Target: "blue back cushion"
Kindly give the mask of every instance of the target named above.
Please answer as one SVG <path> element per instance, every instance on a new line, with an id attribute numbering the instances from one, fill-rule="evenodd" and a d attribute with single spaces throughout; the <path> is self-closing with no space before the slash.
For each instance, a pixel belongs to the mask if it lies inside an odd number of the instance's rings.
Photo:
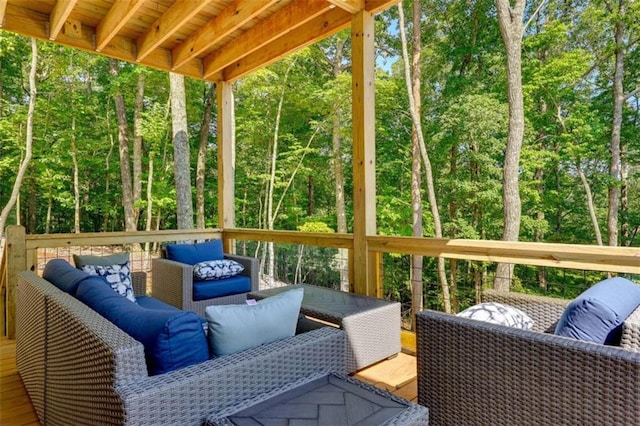
<path id="1" fill-rule="evenodd" d="M 193 286 L 193 297 L 194 301 L 204 300 L 214 298 L 249 292 L 251 289 L 251 281 L 249 277 L 237 275 L 232 277 L 219 280 L 201 281 L 194 281 Z"/>
<path id="2" fill-rule="evenodd" d="M 626 319 L 640 304 L 640 286 L 626 279 L 619 277 L 615 277 L 602 281 L 588 289 L 572 301 L 566 308 L 556 326 L 555 334 L 580 340 L 604 344 L 618 344 L 622 325 Z"/>
<path id="3" fill-rule="evenodd" d="M 163 373 L 205 361 L 209 358 L 209 351 L 202 324 L 202 319 L 193 312 L 179 311 L 167 309 L 148 309 L 138 305 L 113 291 L 104 280 L 98 277 L 91 277 L 81 282 L 76 293 L 76 297 L 131 336 L 142 343 L 144 347 L 148 370 L 150 375 Z"/>
<path id="4" fill-rule="evenodd" d="M 48 262 L 45 267 L 43 273 L 43 278 L 48 281 L 61 290 L 74 296 L 81 281 L 91 276 L 89 274 L 81 270 L 75 268 L 65 260 L 61 259 L 53 259 Z"/>
<path id="5" fill-rule="evenodd" d="M 197 263 L 209 260 L 220 260 L 224 258 L 222 242 L 221 240 L 214 240 L 195 244 L 168 244 L 166 247 L 167 259 L 187 264 L 194 265 Z"/>

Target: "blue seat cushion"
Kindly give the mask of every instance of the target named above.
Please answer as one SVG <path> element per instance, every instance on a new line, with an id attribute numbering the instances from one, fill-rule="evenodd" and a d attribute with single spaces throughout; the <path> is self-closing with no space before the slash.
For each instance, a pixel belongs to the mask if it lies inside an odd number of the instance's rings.
<path id="1" fill-rule="evenodd" d="M 125 298 L 114 292 L 106 282 L 100 277 L 91 277 L 81 282 L 78 287 L 76 297 L 104 317 L 135 339 L 143 344 L 147 366 L 150 375 L 160 374 L 205 361 L 209 358 L 209 351 L 207 341 L 202 324 L 202 320 L 196 313 L 170 309 L 148 309 Z"/>
<path id="2" fill-rule="evenodd" d="M 214 298 L 249 292 L 251 289 L 251 282 L 250 278 L 246 276 L 237 275 L 226 279 L 202 281 L 194 281 L 193 286 L 193 297 L 194 301 L 204 300 Z"/>
<path id="3" fill-rule="evenodd" d="M 48 281 L 61 290 L 74 296 L 81 281 L 82 281 L 90 277 L 90 275 L 84 271 L 74 268 L 68 261 L 61 259 L 51 259 L 46 265 L 43 272 L 43 278 Z"/>
<path id="4" fill-rule="evenodd" d="M 150 296 L 140 296 L 136 298 L 136 303 L 140 306 L 147 309 L 162 310 L 166 310 L 181 311 L 180 309 Z"/>
<path id="5" fill-rule="evenodd" d="M 600 282 L 587 290 L 570 302 L 557 324 L 555 331 L 556 335 L 574 338 L 580 340 L 598 343 L 615 345 L 619 343 L 620 335 L 623 322 L 640 304 L 640 286 L 629 280 L 619 277 L 614 277 Z"/>
<path id="6" fill-rule="evenodd" d="M 220 260 L 224 258 L 222 242 L 221 240 L 214 240 L 206 242 L 193 244 L 168 244 L 166 247 L 166 254 L 168 259 L 182 263 L 193 265 L 197 263 L 209 260 Z"/>

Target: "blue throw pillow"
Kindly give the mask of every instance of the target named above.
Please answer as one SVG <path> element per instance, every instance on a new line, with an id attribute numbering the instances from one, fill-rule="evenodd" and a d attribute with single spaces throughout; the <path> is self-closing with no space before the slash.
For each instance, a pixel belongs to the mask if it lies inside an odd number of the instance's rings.
<path id="1" fill-rule="evenodd" d="M 221 240 L 213 240 L 211 241 L 194 244 L 168 244 L 166 247 L 167 258 L 178 262 L 193 265 L 197 263 L 209 260 L 219 260 L 224 258 L 222 242 Z"/>
<path id="2" fill-rule="evenodd" d="M 208 337 L 212 352 L 216 356 L 227 355 L 287 337 L 294 336 L 303 295 L 303 288 L 288 291 L 259 301 L 254 305 L 217 305 L 206 307 L 205 312 L 209 327 Z"/>
<path id="3" fill-rule="evenodd" d="M 43 273 L 43 278 L 48 281 L 61 290 L 74 296 L 81 281 L 82 281 L 90 276 L 89 274 L 81 270 L 75 268 L 65 260 L 61 259 L 53 259 L 48 262 L 45 267 Z"/>
<path id="4" fill-rule="evenodd" d="M 570 302 L 557 324 L 555 331 L 556 335 L 574 338 L 580 340 L 604 344 L 618 344 L 622 325 L 626 319 L 640 304 L 640 286 L 629 280 L 619 277 L 615 277 L 600 282 L 587 290 Z"/>
<path id="5" fill-rule="evenodd" d="M 148 309 L 144 308 L 113 291 L 102 277 L 90 277 L 82 282 L 78 287 L 76 297 L 104 317 L 135 339 L 141 342 L 144 347 L 149 375 L 160 374 L 205 361 L 209 359 L 209 352 L 202 320 L 196 313 L 169 309 Z"/>

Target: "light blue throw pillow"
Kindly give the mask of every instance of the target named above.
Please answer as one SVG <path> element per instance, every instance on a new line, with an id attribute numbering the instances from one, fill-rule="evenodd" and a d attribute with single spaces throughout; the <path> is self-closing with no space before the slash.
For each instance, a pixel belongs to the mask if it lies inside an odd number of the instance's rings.
<path id="1" fill-rule="evenodd" d="M 294 335 L 303 296 L 303 288 L 288 291 L 259 301 L 254 305 L 217 305 L 206 307 L 205 313 L 208 324 L 208 337 L 213 356 L 223 356 L 244 350 Z"/>
<path id="2" fill-rule="evenodd" d="M 640 305 L 640 286 L 629 280 L 619 277 L 614 277 L 600 282 L 587 290 L 570 302 L 557 324 L 554 334 L 580 340 L 604 344 L 617 344 L 620 337 L 621 327 L 626 318 Z"/>

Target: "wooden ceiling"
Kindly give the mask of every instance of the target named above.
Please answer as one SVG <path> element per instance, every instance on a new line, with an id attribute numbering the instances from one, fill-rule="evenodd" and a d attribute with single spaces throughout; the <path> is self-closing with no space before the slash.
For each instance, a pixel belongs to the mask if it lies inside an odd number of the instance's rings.
<path id="1" fill-rule="evenodd" d="M 233 81 L 298 49 L 313 43 L 349 26 L 353 15 L 362 10 L 373 13 L 386 9 L 400 0 L 0 0 L 0 27 L 5 30 L 135 63 L 211 81 Z"/>

